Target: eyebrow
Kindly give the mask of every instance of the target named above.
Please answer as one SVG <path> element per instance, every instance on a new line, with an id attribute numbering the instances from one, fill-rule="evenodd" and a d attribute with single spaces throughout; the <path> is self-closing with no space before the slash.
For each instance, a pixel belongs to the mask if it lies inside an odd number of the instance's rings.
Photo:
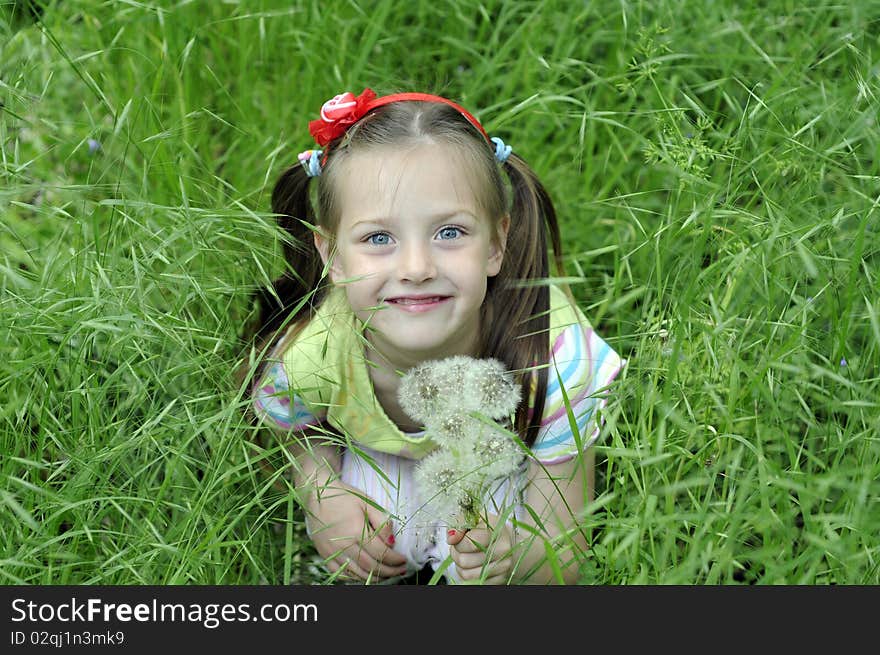
<path id="1" fill-rule="evenodd" d="M 478 221 L 478 217 L 465 208 L 445 212 L 441 212 L 429 218 L 431 223 L 439 223 L 458 216 L 466 216 Z M 394 222 L 394 217 L 379 216 L 358 220 L 351 225 L 352 229 L 364 224 L 385 225 Z"/>

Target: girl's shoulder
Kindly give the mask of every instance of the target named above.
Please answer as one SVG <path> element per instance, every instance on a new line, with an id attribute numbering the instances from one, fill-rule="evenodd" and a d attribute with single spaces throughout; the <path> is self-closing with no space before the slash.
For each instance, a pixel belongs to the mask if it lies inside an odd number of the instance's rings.
<path id="1" fill-rule="evenodd" d="M 535 458 L 546 464 L 565 461 L 593 444 L 598 437 L 603 419 L 598 415 L 607 402 L 609 388 L 626 362 L 595 330 L 580 308 L 563 289 L 551 285 L 549 350 L 547 361 L 547 388 L 541 426 L 532 450 Z"/>
<path id="2" fill-rule="evenodd" d="M 551 284 L 549 288 L 550 292 L 550 310 L 549 318 L 551 339 L 572 326 L 580 326 L 584 328 L 592 328 L 591 324 L 568 290 L 556 284 Z"/>
<path id="3" fill-rule="evenodd" d="M 337 288 L 332 288 L 310 316 L 290 327 L 277 343 L 274 354 L 286 357 L 291 353 L 304 352 L 314 350 L 325 351 L 346 335 L 343 328 L 351 324 L 352 313 L 345 299 L 344 290 Z"/>
<path id="4" fill-rule="evenodd" d="M 608 377 L 610 373 L 621 365 L 622 361 L 617 352 L 598 334 L 589 320 L 570 294 L 557 285 L 550 285 L 549 345 L 548 363 L 552 364 L 566 372 L 566 377 L 579 386 Z"/>
<path id="5" fill-rule="evenodd" d="M 350 351 L 355 332 L 353 328 L 353 315 L 345 299 L 344 290 L 335 288 L 330 291 L 306 323 L 294 326 L 282 337 L 270 358 L 282 366 L 287 379 L 297 381 L 297 391 L 305 396 L 311 396 L 310 391 L 317 393 L 323 401 L 323 390 L 337 382 L 340 358 Z"/>
<path id="6" fill-rule="evenodd" d="M 344 311 L 348 306 L 335 290 L 330 291 L 309 317 L 292 325 L 277 342 L 267 356 L 264 369 L 253 389 L 254 410 L 271 426 L 287 430 L 321 423 L 326 417 L 333 393 L 333 386 L 340 378 L 340 355 L 347 347 L 348 330 L 344 329 L 346 325 L 351 325 L 351 314 Z"/>

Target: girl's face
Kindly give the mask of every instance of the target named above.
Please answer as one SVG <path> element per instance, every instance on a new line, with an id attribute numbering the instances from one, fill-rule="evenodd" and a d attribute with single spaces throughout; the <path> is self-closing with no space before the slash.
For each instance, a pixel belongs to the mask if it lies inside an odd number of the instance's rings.
<path id="1" fill-rule="evenodd" d="M 487 278 L 499 274 L 509 221 L 505 216 L 495 229 L 481 208 L 473 187 L 477 183 L 457 152 L 449 146 L 427 143 L 408 148 L 381 147 L 349 155 L 336 171 L 340 216 L 334 254 L 329 241 L 316 233 L 315 243 L 325 264 L 332 257 L 330 272 L 333 283 L 344 286 L 353 311 L 368 327 L 367 338 L 391 363 L 403 368 L 425 360 L 460 354 L 476 355 L 479 345 L 480 308 L 486 294 Z"/>

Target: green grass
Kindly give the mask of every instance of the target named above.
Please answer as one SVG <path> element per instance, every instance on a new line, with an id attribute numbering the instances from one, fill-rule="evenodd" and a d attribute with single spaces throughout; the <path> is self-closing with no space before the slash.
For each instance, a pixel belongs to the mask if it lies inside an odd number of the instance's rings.
<path id="1" fill-rule="evenodd" d="M 607 430 L 598 447 L 597 500 L 583 520 L 593 544 L 582 567 L 582 582 L 610 584 L 877 584 L 880 580 L 880 174 L 880 2 L 539 1 L 139 3 L 49 1 L 36 22 L 20 2 L 0 4 L 0 582 L 14 584 L 247 584 L 327 581 L 317 568 L 295 503 L 262 472 L 241 412 L 241 392 L 230 379 L 250 293 L 281 271 L 280 240 L 268 211 L 270 185 L 309 141 L 307 126 L 323 100 L 343 90 L 425 90 L 456 98 L 531 163 L 550 189 L 562 220 L 568 274 L 583 280 L 572 287 L 595 326 L 630 363 L 606 412 Z"/>

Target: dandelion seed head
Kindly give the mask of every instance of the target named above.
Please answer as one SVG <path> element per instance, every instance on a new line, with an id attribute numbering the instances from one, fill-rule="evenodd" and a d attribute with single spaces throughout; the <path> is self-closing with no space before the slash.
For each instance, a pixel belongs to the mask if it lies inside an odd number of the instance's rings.
<path id="1" fill-rule="evenodd" d="M 476 410 L 495 420 L 509 417 L 515 410 L 520 400 L 520 391 L 512 376 L 505 368 L 501 362 L 495 359 L 483 359 L 475 362 L 473 366 L 469 367 L 465 383 L 468 397 L 474 399 L 477 406 L 470 411 Z"/>
<path id="2" fill-rule="evenodd" d="M 459 355 L 446 358 L 436 361 L 434 366 L 436 379 L 443 387 L 447 389 L 456 403 L 465 402 L 466 400 L 463 395 L 463 386 L 468 368 L 474 365 L 474 362 L 479 361 L 471 357 Z"/>
<path id="3" fill-rule="evenodd" d="M 487 482 L 513 474 L 518 468 L 523 458 L 519 448 L 510 436 L 499 430 L 495 430 L 482 441 L 474 445 L 474 454 L 483 464 L 480 470 L 480 474 Z"/>
<path id="4" fill-rule="evenodd" d="M 437 520 L 449 524 L 459 523 L 461 519 L 461 508 L 466 502 L 468 491 L 464 484 L 464 478 L 458 469 L 456 459 L 450 452 L 441 449 L 432 453 L 421 460 L 415 471 L 415 480 L 424 503 L 423 512 L 427 512 L 431 520 Z"/>
<path id="5" fill-rule="evenodd" d="M 434 477 L 434 481 L 440 490 L 446 491 L 451 487 L 454 482 L 456 477 L 454 471 L 448 467 L 435 472 Z"/>
<path id="6" fill-rule="evenodd" d="M 438 446 L 449 449 L 455 449 L 472 439 L 474 430 L 479 428 L 479 422 L 469 416 L 453 411 L 445 411 L 434 415 L 426 424 L 428 435 Z"/>
<path id="7" fill-rule="evenodd" d="M 493 458 L 503 453 L 506 449 L 507 440 L 498 435 L 494 435 L 481 444 L 482 450 L 485 455 Z"/>
<path id="8" fill-rule="evenodd" d="M 459 477 L 456 472 L 456 462 L 448 451 L 441 449 L 430 454 L 421 460 L 417 468 L 417 477 L 428 493 L 447 493 L 452 489 Z"/>
<path id="9" fill-rule="evenodd" d="M 516 471 L 524 458 L 512 436 L 504 428 L 520 401 L 520 389 L 514 378 L 499 360 L 457 356 L 422 363 L 411 370 L 402 378 L 398 396 L 401 406 L 406 413 L 423 424 L 438 448 L 416 466 L 415 481 L 429 519 L 453 525 L 474 525 L 489 484 Z"/>
<path id="10" fill-rule="evenodd" d="M 425 362 L 409 370 L 401 380 L 398 392 L 398 398 L 402 408 L 412 419 L 425 423 L 435 414 L 439 406 L 444 403 L 443 392 L 436 373 L 434 362 Z"/>
<path id="11" fill-rule="evenodd" d="M 454 414 L 445 416 L 442 420 L 441 427 L 443 432 L 454 438 L 459 439 L 463 438 L 466 433 L 466 417 L 461 415 Z"/>

